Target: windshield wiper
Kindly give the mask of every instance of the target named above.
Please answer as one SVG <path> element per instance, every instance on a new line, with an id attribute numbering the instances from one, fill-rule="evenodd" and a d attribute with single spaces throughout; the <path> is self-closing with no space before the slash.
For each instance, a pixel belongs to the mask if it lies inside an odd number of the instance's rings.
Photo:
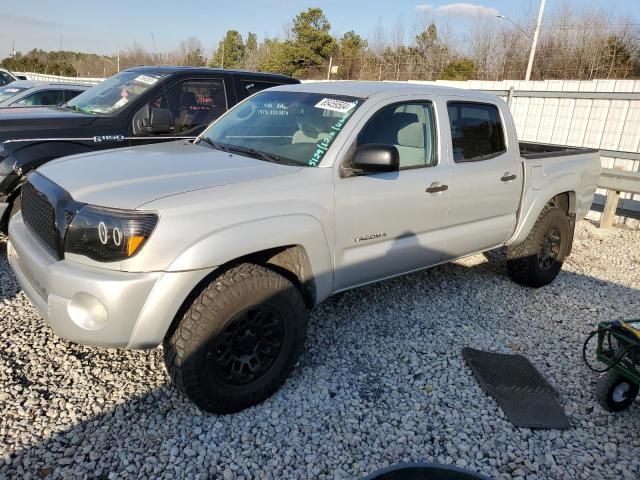
<path id="1" fill-rule="evenodd" d="M 209 145 L 214 148 L 225 152 L 229 152 L 229 150 L 226 145 L 213 141 L 210 138 L 206 137 L 201 137 L 198 142 L 198 144 L 203 142 Z"/>
<path id="2" fill-rule="evenodd" d="M 216 142 L 207 137 L 201 137 L 198 143 L 203 142 L 216 149 L 229 153 L 238 153 L 248 155 L 254 158 L 257 158 L 274 163 L 280 163 L 294 166 L 298 165 L 296 162 L 279 156 L 278 155 L 264 152 L 250 148 Z"/>
<path id="3" fill-rule="evenodd" d="M 296 165 L 296 163 L 288 159 L 278 156 L 279 155 L 264 152 L 251 148 L 225 144 L 224 147 L 226 147 L 228 151 L 234 151 L 239 153 L 244 154 L 267 161 L 274 163 L 279 163 L 291 165 Z"/>

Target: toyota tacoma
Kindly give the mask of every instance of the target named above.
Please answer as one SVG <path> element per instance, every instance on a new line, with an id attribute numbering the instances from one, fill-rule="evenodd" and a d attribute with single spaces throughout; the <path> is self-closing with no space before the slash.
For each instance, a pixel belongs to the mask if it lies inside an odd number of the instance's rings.
<path id="1" fill-rule="evenodd" d="M 193 142 L 169 143 L 65 157 L 31 172 L 22 191 L 22 209 L 9 223 L 8 259 L 24 291 L 58 336 L 83 344 L 144 350 L 163 344 L 166 366 L 176 386 L 203 410 L 220 413 L 237 411 L 266 399 L 286 381 L 303 350 L 309 310 L 333 294 L 487 250 L 506 246 L 508 272 L 518 284 L 541 287 L 554 280 L 571 249 L 576 218 L 583 218 L 590 208 L 601 166 L 597 150 L 519 143 L 507 104 L 493 95 L 442 87 L 372 82 L 335 82 L 280 86 L 253 95 L 219 118 Z"/>

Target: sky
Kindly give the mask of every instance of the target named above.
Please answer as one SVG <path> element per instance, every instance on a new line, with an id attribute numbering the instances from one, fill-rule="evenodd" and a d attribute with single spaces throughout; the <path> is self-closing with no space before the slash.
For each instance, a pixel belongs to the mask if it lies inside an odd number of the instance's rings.
<path id="1" fill-rule="evenodd" d="M 113 54 L 137 43 L 153 52 L 152 31 L 158 51 L 175 50 L 181 41 L 191 36 L 199 37 L 209 54 L 228 29 L 236 29 L 245 36 L 248 31 L 256 32 L 259 38 L 278 36 L 282 37 L 286 26 L 297 13 L 310 7 L 321 7 L 331 23 L 333 33 L 338 36 L 353 29 L 365 38 L 369 38 L 379 24 L 389 33 L 398 23 L 402 23 L 408 40 L 418 24 L 426 18 L 434 17 L 438 24 L 444 24 L 455 34 L 460 34 L 478 17 L 504 23 L 495 15 L 502 14 L 520 23 L 536 15 L 539 0 L 485 0 L 462 2 L 434 0 L 319 0 L 313 2 L 298 0 L 245 0 L 241 1 L 185 0 L 178 2 L 174 0 L 135 1 L 129 0 L 47 0 L 20 0 L 11 2 L 7 1 L 0 14 L 0 59 L 10 54 L 14 42 L 16 50 L 24 52 L 34 48 L 49 50 L 65 49 L 104 54 Z M 594 6 L 619 15 L 627 15 L 640 25 L 640 0 L 547 0 L 544 22 L 550 22 L 560 5 L 565 4 Z"/>

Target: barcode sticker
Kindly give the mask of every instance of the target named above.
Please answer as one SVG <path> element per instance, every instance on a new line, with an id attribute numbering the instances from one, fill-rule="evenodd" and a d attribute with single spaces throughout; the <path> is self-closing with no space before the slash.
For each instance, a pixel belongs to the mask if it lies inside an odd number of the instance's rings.
<path id="1" fill-rule="evenodd" d="M 159 79 L 152 76 L 146 75 L 141 75 L 137 77 L 136 77 L 134 81 L 137 81 L 148 85 L 152 85 L 156 83 Z"/>
<path id="2" fill-rule="evenodd" d="M 314 106 L 317 108 L 343 113 L 347 112 L 356 106 L 356 102 L 348 102 L 340 100 L 329 98 L 324 98 Z"/>

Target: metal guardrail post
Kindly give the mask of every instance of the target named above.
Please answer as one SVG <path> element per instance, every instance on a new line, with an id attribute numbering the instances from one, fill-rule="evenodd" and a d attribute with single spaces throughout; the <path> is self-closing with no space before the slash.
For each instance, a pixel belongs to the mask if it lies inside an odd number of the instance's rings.
<path id="1" fill-rule="evenodd" d="M 617 169 L 603 168 L 598 183 L 598 187 L 603 188 L 607 190 L 607 196 L 600 222 L 600 228 L 609 228 L 614 224 L 621 191 L 640 195 L 640 172 L 633 172 Z"/>
<path id="2" fill-rule="evenodd" d="M 511 107 L 513 98 L 515 90 L 513 86 L 511 86 L 508 91 L 507 98 L 507 104 L 510 109 Z"/>
<path id="3" fill-rule="evenodd" d="M 620 192 L 613 190 L 608 190 L 606 200 L 599 224 L 600 228 L 609 228 L 613 226 L 615 219 L 617 208 L 619 201 Z"/>

